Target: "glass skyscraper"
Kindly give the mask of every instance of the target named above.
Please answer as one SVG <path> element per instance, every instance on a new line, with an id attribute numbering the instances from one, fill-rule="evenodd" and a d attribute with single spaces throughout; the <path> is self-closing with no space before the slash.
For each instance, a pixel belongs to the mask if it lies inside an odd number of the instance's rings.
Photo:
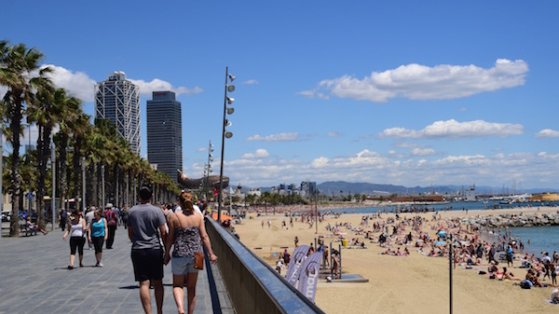
<path id="1" fill-rule="evenodd" d="M 115 72 L 110 74 L 107 80 L 96 84 L 95 89 L 95 104 L 96 110 L 95 115 L 96 119 L 107 119 L 114 123 L 119 134 L 130 143 L 131 148 L 139 157 L 141 148 L 140 139 L 140 91 L 138 86 L 127 80 L 125 72 Z"/>
<path id="2" fill-rule="evenodd" d="M 152 93 L 152 100 L 148 100 L 146 108 L 147 114 L 147 146 L 148 160 L 150 164 L 156 164 L 158 171 L 168 174 L 174 182 L 177 182 L 177 170 L 182 170 L 182 140 L 181 103 L 175 100 L 175 93 L 170 91 L 158 91 Z"/>

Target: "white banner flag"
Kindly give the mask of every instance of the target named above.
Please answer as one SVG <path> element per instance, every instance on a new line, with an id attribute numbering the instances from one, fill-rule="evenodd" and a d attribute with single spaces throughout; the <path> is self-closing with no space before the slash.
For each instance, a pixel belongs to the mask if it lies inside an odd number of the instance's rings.
<path id="1" fill-rule="evenodd" d="M 319 277 L 320 264 L 323 254 L 322 252 L 316 252 L 307 257 L 301 267 L 301 270 L 298 287 L 298 290 L 306 296 L 310 301 L 314 303 L 314 299 L 315 297 L 317 284 Z"/>
<path id="2" fill-rule="evenodd" d="M 294 287 L 299 277 L 300 269 L 301 271 L 301 266 L 306 256 L 310 246 L 305 245 L 301 245 L 295 249 L 291 257 L 286 275 L 286 280 Z"/>

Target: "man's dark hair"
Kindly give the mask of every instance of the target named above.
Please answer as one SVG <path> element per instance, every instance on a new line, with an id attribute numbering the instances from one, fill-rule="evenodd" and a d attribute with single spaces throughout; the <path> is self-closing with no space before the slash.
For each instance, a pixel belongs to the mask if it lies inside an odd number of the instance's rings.
<path id="1" fill-rule="evenodd" d="M 152 195 L 152 191 L 151 191 L 150 187 L 146 186 L 142 186 L 139 191 L 139 195 L 141 200 L 146 201 L 150 199 L 151 199 Z"/>

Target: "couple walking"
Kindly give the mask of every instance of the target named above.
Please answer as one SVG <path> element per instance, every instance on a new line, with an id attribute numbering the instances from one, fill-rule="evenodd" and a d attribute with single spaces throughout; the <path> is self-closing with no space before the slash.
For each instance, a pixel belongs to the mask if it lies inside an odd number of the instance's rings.
<path id="1" fill-rule="evenodd" d="M 198 274 L 198 270 L 194 268 L 194 253 L 202 251 L 201 243 L 205 246 L 211 262 L 216 262 L 218 257 L 213 254 L 210 242 L 205 229 L 203 217 L 195 212 L 188 192 L 180 193 L 179 202 L 183 212 L 170 214 L 168 225 L 170 233 L 166 232 L 166 219 L 161 209 L 150 204 L 152 193 L 150 187 L 142 187 L 139 192 L 141 204 L 132 207 L 129 212 L 128 223 L 128 234 L 132 244 L 131 258 L 133 263 L 135 279 L 140 285 L 140 297 L 145 313 L 151 313 L 150 281 L 153 287 L 158 313 L 162 313 L 164 292 L 162 283 L 163 273 L 163 265 L 172 260 L 173 286 L 173 292 L 178 312 L 184 314 L 184 292 L 183 287 L 186 281 L 188 300 L 188 313 L 193 313 L 196 299 L 196 285 Z M 172 259 L 170 254 L 171 246 L 173 246 Z"/>

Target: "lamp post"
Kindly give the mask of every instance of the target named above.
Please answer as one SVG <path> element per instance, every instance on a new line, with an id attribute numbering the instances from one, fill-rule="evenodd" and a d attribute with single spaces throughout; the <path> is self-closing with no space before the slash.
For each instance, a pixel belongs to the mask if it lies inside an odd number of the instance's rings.
<path id="1" fill-rule="evenodd" d="M 29 178 L 29 189 L 28 193 L 26 193 L 25 197 L 28 203 L 28 213 L 31 217 L 32 205 L 32 199 L 33 197 L 31 189 L 32 181 L 30 176 Z M 22 125 L 27 127 L 28 129 L 28 145 L 25 151 L 27 155 L 28 160 L 30 160 L 31 136 L 31 123 L 22 123 Z"/>
<path id="2" fill-rule="evenodd" d="M 102 205 L 101 205 L 104 210 L 105 207 L 105 183 L 104 179 L 105 177 L 104 172 L 105 166 L 103 165 L 101 165 L 101 169 L 102 173 L 101 172 L 102 182 Z"/>
<path id="3" fill-rule="evenodd" d="M 218 222 L 221 222 L 222 193 L 223 186 L 223 175 L 224 153 L 224 146 L 225 138 L 231 138 L 233 135 L 233 133 L 228 131 L 226 133 L 226 127 L 232 126 L 230 122 L 226 119 L 226 115 L 234 113 L 234 108 L 232 107 L 227 108 L 227 104 L 231 105 L 235 99 L 227 96 L 228 92 L 233 92 L 236 86 L 228 84 L 229 81 L 232 82 L 236 79 L 236 77 L 228 73 L 228 67 L 226 67 L 225 82 L 224 102 L 222 130 L 222 140 L 221 151 L 220 170 L 219 190 L 218 199 L 218 213 L 217 218 Z"/>
<path id="4" fill-rule="evenodd" d="M 52 229 L 50 230 L 54 230 L 55 220 L 55 211 L 56 189 L 56 172 L 55 147 L 54 142 L 55 141 L 51 140 L 51 157 L 52 179 L 52 200 L 51 204 L 52 218 L 51 223 L 52 221 Z"/>
<path id="5" fill-rule="evenodd" d="M 86 211 L 86 206 L 85 193 L 86 189 L 85 168 L 85 157 L 82 157 L 82 203 L 83 213 L 87 212 Z"/>

